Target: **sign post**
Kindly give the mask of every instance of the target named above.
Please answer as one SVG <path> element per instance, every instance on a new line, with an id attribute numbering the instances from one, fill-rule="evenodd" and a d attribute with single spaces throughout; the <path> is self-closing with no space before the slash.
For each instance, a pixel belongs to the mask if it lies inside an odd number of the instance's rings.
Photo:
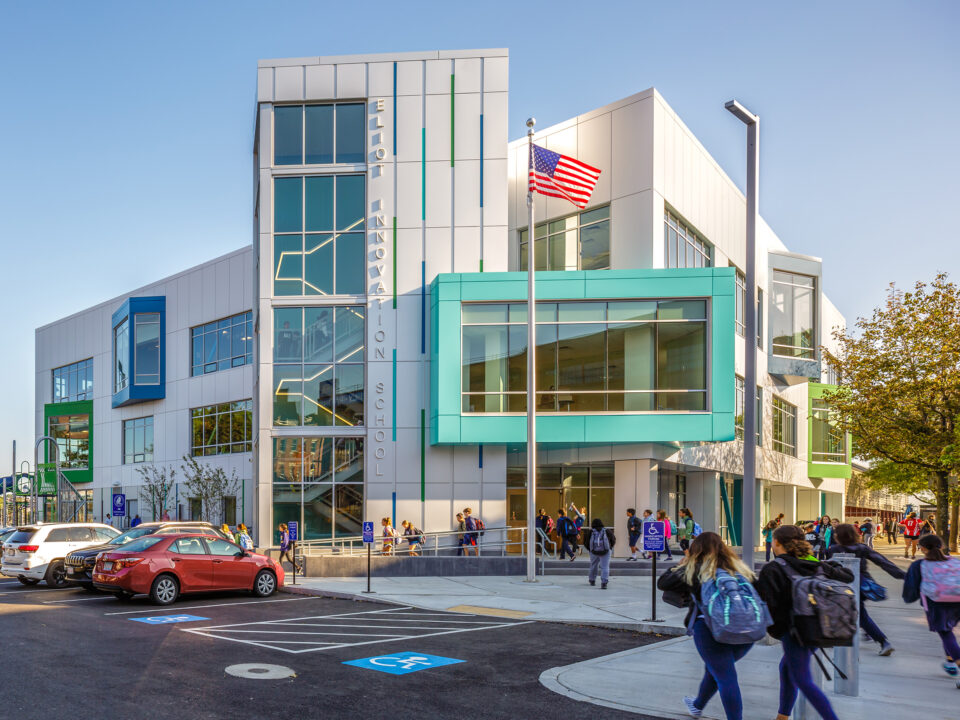
<path id="1" fill-rule="evenodd" d="M 293 561 L 293 584 L 296 585 L 297 566 L 296 561 L 296 542 L 298 539 L 298 535 L 299 523 L 296 521 L 289 521 L 287 524 L 288 528 L 288 532 Z"/>
<path id="2" fill-rule="evenodd" d="M 371 585 L 371 566 L 372 546 L 374 542 L 374 523 L 371 521 L 364 521 L 362 531 L 362 540 L 366 547 L 367 555 L 367 589 L 363 592 L 366 594 L 372 594 Z"/>
<path id="3" fill-rule="evenodd" d="M 652 553 L 651 596 L 651 615 L 644 622 L 663 622 L 663 619 L 657 617 L 657 574 L 656 570 L 658 554 L 666 550 L 665 525 L 664 521 L 647 521 L 642 524 L 642 551 Z"/>

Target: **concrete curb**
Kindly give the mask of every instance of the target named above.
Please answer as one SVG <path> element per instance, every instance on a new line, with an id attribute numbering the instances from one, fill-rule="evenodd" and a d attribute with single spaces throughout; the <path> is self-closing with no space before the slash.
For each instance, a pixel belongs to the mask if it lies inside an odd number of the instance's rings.
<path id="1" fill-rule="evenodd" d="M 647 622 L 603 622 L 584 619 L 556 620 L 545 618 L 530 618 L 530 621 L 550 623 L 576 625 L 663 635 L 668 637 L 683 636 L 686 632 L 686 628 Z M 425 607 L 413 602 L 402 602 L 373 594 L 368 595 L 329 590 L 318 590 L 300 586 L 286 585 L 280 588 L 280 592 L 299 595 L 326 597 L 364 602 L 376 602 L 436 611 L 436 608 Z"/>
<path id="2" fill-rule="evenodd" d="M 656 717 L 666 720 L 683 720 L 690 716 L 686 713 L 665 715 L 662 709 L 622 704 L 576 691 L 563 684 L 561 676 L 569 671 L 576 672 L 584 668 L 621 657 L 651 650 L 659 650 L 668 645 L 685 641 L 687 637 L 676 637 L 664 641 L 596 658 L 565 666 L 552 668 L 545 671 L 540 675 L 539 680 L 542 685 L 552 691 L 575 700 L 633 713 L 651 715 L 656 712 Z M 638 699 L 643 697 L 638 693 Z"/>

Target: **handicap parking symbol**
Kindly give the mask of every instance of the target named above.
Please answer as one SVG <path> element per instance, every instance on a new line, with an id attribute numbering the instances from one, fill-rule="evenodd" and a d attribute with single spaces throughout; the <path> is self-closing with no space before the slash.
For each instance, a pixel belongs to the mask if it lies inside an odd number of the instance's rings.
<path id="1" fill-rule="evenodd" d="M 343 662 L 343 664 L 382 672 L 395 675 L 404 675 L 421 670 L 464 662 L 463 660 L 410 652 L 402 652 L 388 655 L 379 656 Z"/>
<path id="2" fill-rule="evenodd" d="M 179 623 L 180 622 L 189 622 L 203 620 L 209 620 L 209 618 L 183 614 L 185 615 L 176 615 L 158 616 L 134 618 L 128 618 L 131 620 L 153 625 Z"/>

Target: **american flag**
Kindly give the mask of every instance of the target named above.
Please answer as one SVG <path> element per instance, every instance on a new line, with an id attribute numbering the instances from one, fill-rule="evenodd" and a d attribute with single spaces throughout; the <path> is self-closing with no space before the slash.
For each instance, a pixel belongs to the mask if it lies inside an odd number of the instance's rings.
<path id="1" fill-rule="evenodd" d="M 550 197 L 566 199 L 581 209 L 585 208 L 601 173 L 600 170 L 570 157 L 553 152 L 534 144 L 529 171 L 529 190 Z"/>

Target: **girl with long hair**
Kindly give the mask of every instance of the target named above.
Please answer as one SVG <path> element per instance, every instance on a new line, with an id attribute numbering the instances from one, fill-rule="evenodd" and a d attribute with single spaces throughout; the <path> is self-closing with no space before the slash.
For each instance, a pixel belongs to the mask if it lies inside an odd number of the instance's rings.
<path id="1" fill-rule="evenodd" d="M 756 587 L 771 613 L 774 622 L 768 629 L 769 635 L 781 640 L 784 653 L 780 663 L 780 687 L 778 720 L 788 720 L 799 692 L 803 694 L 824 720 L 839 720 L 826 696 L 814 681 L 810 669 L 813 649 L 800 644 L 792 635 L 793 588 L 791 578 L 778 561 L 765 564 L 761 571 Z M 821 572 L 828 578 L 846 582 L 853 581 L 853 574 L 835 562 L 820 562 L 814 557 L 801 529 L 793 525 L 782 525 L 773 532 L 773 551 L 778 560 L 782 559 L 796 573 L 809 577 Z"/>
<path id="2" fill-rule="evenodd" d="M 673 603 L 690 607 L 685 623 L 705 666 L 697 697 L 682 698 L 688 713 L 694 717 L 700 717 L 709 700 L 719 691 L 722 704 L 728 720 L 742 720 L 743 708 L 735 663 L 751 649 L 751 644 L 736 645 L 717 642 L 708 627 L 699 606 L 701 585 L 716 578 L 717 571 L 721 569 L 733 575 L 740 575 L 752 582 L 755 578 L 754 572 L 741 561 L 715 532 L 703 532 L 690 542 L 687 554 L 679 564 L 659 578 L 657 587 L 665 592 L 665 602 L 670 594 L 674 599 Z"/>
<path id="3" fill-rule="evenodd" d="M 939 636 L 945 653 L 944 670 L 950 676 L 957 677 L 960 658 L 960 646 L 954 633 L 954 629 L 960 622 L 960 603 L 933 599 L 924 593 L 924 589 L 929 593 L 935 592 L 938 584 L 934 579 L 942 573 L 946 576 L 960 577 L 960 558 L 951 557 L 945 553 L 943 540 L 938 536 L 931 534 L 921 537 L 918 543 L 924 558 L 913 561 L 907 572 L 903 588 L 903 600 L 908 603 L 920 600 L 925 611 L 929 630 Z M 956 684 L 960 690 L 960 678 Z M 938 583 L 945 587 L 947 583 Z M 955 591 L 960 591 L 954 584 Z"/>

